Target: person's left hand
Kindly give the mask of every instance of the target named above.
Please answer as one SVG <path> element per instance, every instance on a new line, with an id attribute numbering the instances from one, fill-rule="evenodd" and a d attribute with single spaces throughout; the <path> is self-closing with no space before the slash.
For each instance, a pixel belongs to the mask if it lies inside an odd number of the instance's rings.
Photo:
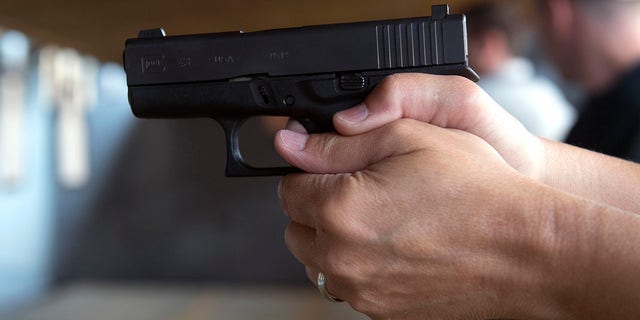
<path id="1" fill-rule="evenodd" d="M 284 177 L 279 190 L 282 206 L 292 221 L 286 232 L 286 242 L 291 252 L 306 266 L 308 275 L 313 282 L 321 270 L 328 278 L 328 291 L 374 319 L 480 319 L 528 316 L 530 310 L 554 310 L 552 303 L 546 300 L 554 283 L 548 277 L 548 262 L 553 260 L 554 234 L 545 233 L 552 221 L 544 212 L 525 212 L 526 204 L 539 200 L 545 187 L 517 172 L 484 140 L 463 131 L 441 128 L 410 119 L 401 119 L 360 135 L 346 137 L 335 134 L 308 135 L 287 130 L 280 131 L 276 137 L 276 150 L 291 164 L 313 174 L 295 174 Z"/>

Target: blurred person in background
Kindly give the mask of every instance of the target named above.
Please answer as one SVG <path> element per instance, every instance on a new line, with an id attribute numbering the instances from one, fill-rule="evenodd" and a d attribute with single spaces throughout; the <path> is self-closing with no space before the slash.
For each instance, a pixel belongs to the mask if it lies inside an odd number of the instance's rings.
<path id="1" fill-rule="evenodd" d="M 545 39 L 545 44 L 548 54 L 565 78 L 580 85 L 588 92 L 589 98 L 566 141 L 571 144 L 610 155 L 639 162 L 640 160 L 640 1 L 626 0 L 539 0 L 540 19 L 540 32 Z"/>
<path id="2" fill-rule="evenodd" d="M 547 78 L 536 73 L 534 65 L 531 61 L 520 54 L 523 40 L 524 20 L 519 7 L 511 1 L 484 1 L 468 7 L 464 12 L 467 16 L 469 35 L 469 57 L 471 66 L 480 74 L 481 80 L 477 83 L 511 114 L 524 124 L 529 131 L 543 138 L 559 141 L 564 139 L 574 123 L 576 115 L 574 108 L 565 98 L 560 90 Z"/>

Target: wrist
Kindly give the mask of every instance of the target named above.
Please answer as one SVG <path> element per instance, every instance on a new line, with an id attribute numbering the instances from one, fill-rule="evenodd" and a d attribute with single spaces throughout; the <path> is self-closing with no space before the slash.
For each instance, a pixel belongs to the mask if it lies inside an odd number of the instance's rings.
<path id="1" fill-rule="evenodd" d="M 571 275 L 574 283 L 563 292 L 563 299 L 567 305 L 572 306 L 571 314 L 577 319 L 630 319 L 640 314 L 640 307 L 637 303 L 637 298 L 640 294 L 640 276 L 637 271 L 640 260 L 640 253 L 637 249 L 640 242 L 640 219 L 635 215 L 616 208 L 583 199 L 577 210 L 570 214 L 575 217 L 566 220 L 567 224 L 558 230 L 565 234 L 562 238 L 564 243 L 561 253 L 564 258 L 565 273 Z"/>
<path id="2" fill-rule="evenodd" d="M 569 158 L 569 154 L 566 152 L 562 152 L 562 144 L 557 142 L 540 139 L 542 147 L 541 155 L 539 159 L 539 174 L 537 181 L 543 183 L 552 187 L 559 188 L 566 191 L 564 184 L 568 181 L 563 181 L 566 171 L 572 169 L 568 166 L 577 164 Z M 568 172 L 573 172 L 572 170 Z"/>
<path id="3" fill-rule="evenodd" d="M 636 270 L 640 262 L 640 255 L 637 251 L 637 245 L 640 241 L 640 219 L 632 214 L 549 187 L 542 186 L 539 195 L 531 199 L 545 204 L 540 212 L 529 212 L 540 217 L 530 219 L 539 227 L 532 245 L 536 258 L 528 270 L 531 272 L 529 286 L 524 292 L 531 293 L 529 307 L 526 317 L 536 319 L 625 319 L 640 311 L 635 301 L 640 293 L 640 278 Z"/>
<path id="4" fill-rule="evenodd" d="M 637 198 L 640 193 L 640 170 L 637 164 L 598 153 L 561 143 L 542 140 L 544 149 L 540 174 L 538 181 L 550 186 L 584 198 L 623 210 L 640 214 L 640 203 Z"/>
<path id="5" fill-rule="evenodd" d="M 505 310 L 510 318 L 525 319 L 572 319 L 570 307 L 574 292 L 580 292 L 574 287 L 580 283 L 572 278 L 576 275 L 569 271 L 577 256 L 570 260 L 566 256 L 575 241 L 566 239 L 566 231 L 560 231 L 571 224 L 569 215 L 563 215 L 564 212 L 574 212 L 581 205 L 573 201 L 573 197 L 531 179 L 524 179 L 524 184 L 512 189 L 511 201 L 504 201 L 507 219 L 512 219 L 510 226 L 497 242 L 507 243 L 508 255 L 512 256 L 510 275 L 502 291 L 503 294 L 497 302 L 500 306 L 512 306 L 511 310 Z"/>
<path id="6" fill-rule="evenodd" d="M 496 242 L 506 244 L 507 254 L 512 256 L 510 274 L 497 303 L 503 306 L 508 305 L 514 309 L 505 310 L 510 317 L 526 319 L 579 319 L 586 314 L 579 307 L 587 298 L 587 292 L 593 291 L 592 279 L 594 254 L 599 250 L 590 240 L 597 229 L 597 220 L 590 218 L 605 209 L 600 205 L 529 179 L 524 179 L 524 183 L 512 189 L 509 201 L 504 201 L 507 218 L 512 220 L 510 225 Z"/>
<path id="7" fill-rule="evenodd" d="M 532 199 L 539 204 L 544 204 L 539 212 L 529 213 L 540 216 L 535 220 L 539 221 L 540 228 L 534 233 L 539 240 L 535 242 L 539 249 L 538 263 L 534 264 L 535 282 L 531 283 L 533 291 L 538 295 L 531 300 L 537 302 L 530 310 L 536 319 L 576 319 L 576 312 L 573 308 L 577 302 L 582 300 L 581 296 L 585 289 L 588 272 L 584 269 L 589 263 L 590 251 L 588 241 L 584 240 L 593 228 L 592 222 L 585 218 L 584 213 L 591 211 L 598 210 L 597 205 L 564 192 L 544 185 L 538 197 Z M 542 182 L 547 177 L 541 176 Z"/>

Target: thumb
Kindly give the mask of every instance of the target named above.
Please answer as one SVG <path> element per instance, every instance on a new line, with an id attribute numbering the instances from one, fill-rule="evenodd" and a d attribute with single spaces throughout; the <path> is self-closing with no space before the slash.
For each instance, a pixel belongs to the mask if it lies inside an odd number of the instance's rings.
<path id="1" fill-rule="evenodd" d="M 362 103 L 352 108 L 336 113 L 334 117 L 334 125 L 339 133 L 346 135 L 357 135 L 401 118 L 410 118 L 441 127 L 463 130 L 476 135 L 486 130 L 486 126 L 493 124 L 492 118 L 496 117 L 503 118 L 509 122 L 517 122 L 474 83 L 464 77 L 424 74 L 394 74 L 384 79 L 369 95 Z"/>
<path id="2" fill-rule="evenodd" d="M 381 127 L 360 135 L 352 136 L 341 136 L 335 133 L 315 134 L 310 135 L 290 130 L 281 130 L 276 134 L 275 143 L 275 149 L 288 163 L 309 173 L 322 174 L 329 174 L 350 173 L 363 170 L 370 165 L 378 162 L 383 159 L 400 154 L 406 154 L 421 147 L 416 140 L 408 137 L 419 135 L 417 127 L 424 126 L 413 120 L 405 119 Z"/>
<path id="3" fill-rule="evenodd" d="M 444 128 L 458 129 L 476 135 L 494 147 L 511 166 L 528 175 L 534 176 L 538 170 L 532 160 L 538 152 L 539 141 L 518 121 L 502 108 L 486 93 L 474 83 L 463 77 L 425 74 L 395 74 L 384 79 L 362 103 L 352 108 L 336 113 L 333 120 L 335 128 L 340 134 L 349 136 L 363 133 L 401 118 L 410 118 Z M 524 145 L 528 146 L 526 150 L 522 150 Z"/>

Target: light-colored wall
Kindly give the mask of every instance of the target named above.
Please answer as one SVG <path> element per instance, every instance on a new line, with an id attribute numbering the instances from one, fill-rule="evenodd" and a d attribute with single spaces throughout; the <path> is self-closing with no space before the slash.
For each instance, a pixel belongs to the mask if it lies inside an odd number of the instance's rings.
<path id="1" fill-rule="evenodd" d="M 53 221 L 53 182 L 50 159 L 50 139 L 51 125 L 47 110 L 39 109 L 35 98 L 35 90 L 31 89 L 25 110 L 24 127 L 25 131 L 23 146 L 26 172 L 16 186 L 0 185 L 0 310 L 38 293 L 44 289 L 50 277 Z"/>
<path id="2" fill-rule="evenodd" d="M 56 261 L 60 254 L 60 246 L 76 239 L 64 236 L 79 226 L 72 222 L 82 220 L 78 215 L 83 207 L 100 189 L 111 161 L 133 121 L 126 97 L 126 85 L 122 68 L 115 64 L 102 65 L 100 79 L 97 84 L 100 98 L 97 107 L 87 115 L 89 134 L 92 177 L 88 184 L 81 189 L 71 190 L 63 187 L 58 180 L 55 168 L 56 149 L 55 145 L 57 114 L 50 101 L 43 100 L 38 94 L 39 90 L 36 63 L 32 62 L 30 66 L 27 103 L 25 107 L 23 152 L 25 161 L 25 174 L 17 184 L 10 186 L 0 183 L 0 319 L 3 313 L 39 297 L 49 289 L 54 280 Z"/>

